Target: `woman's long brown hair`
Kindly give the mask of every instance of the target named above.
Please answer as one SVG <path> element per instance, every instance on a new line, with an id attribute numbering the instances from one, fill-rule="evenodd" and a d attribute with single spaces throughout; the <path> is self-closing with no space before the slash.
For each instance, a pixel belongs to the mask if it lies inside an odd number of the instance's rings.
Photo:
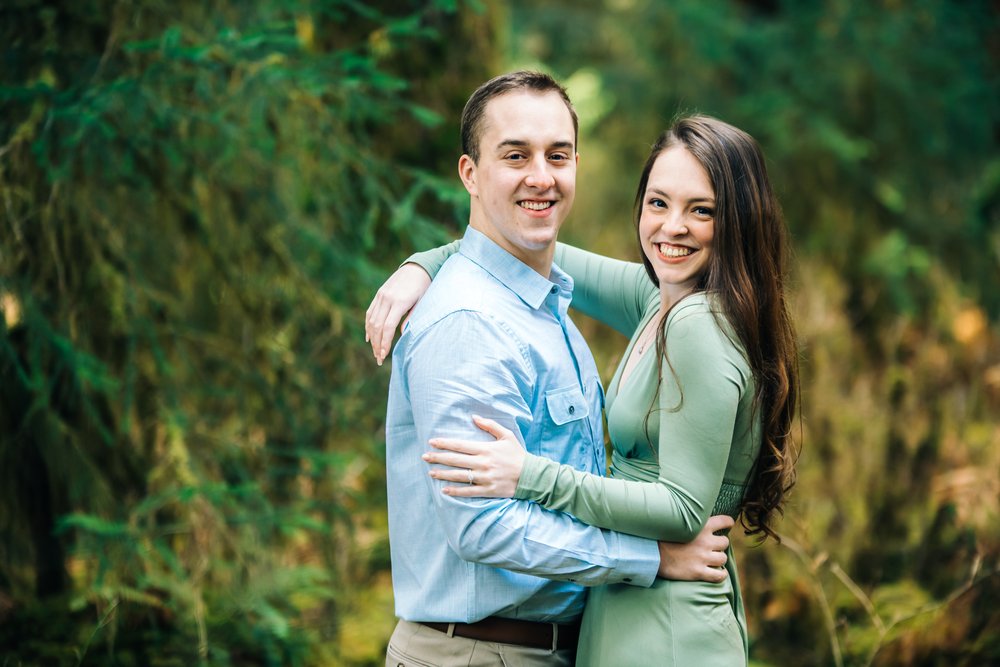
<path id="1" fill-rule="evenodd" d="M 797 454 L 791 434 L 799 393 L 796 335 L 787 308 L 784 289 L 788 249 L 784 219 L 769 180 L 761 150 L 754 139 L 744 131 L 712 117 L 697 115 L 679 119 L 657 140 L 644 167 L 636 195 L 634 215 L 637 233 L 650 172 L 658 156 L 671 146 L 682 145 L 705 167 L 716 196 L 713 249 L 706 271 L 700 276 L 695 290 L 710 292 L 721 308 L 721 313 L 742 347 L 755 381 L 754 410 L 760 415 L 762 443 L 742 506 L 741 519 L 747 534 L 780 539 L 771 524 L 782 511 L 784 498 L 794 483 Z M 661 359 L 665 354 L 665 329 L 659 326 L 656 346 Z M 648 275 L 656 285 L 660 284 L 645 253 L 641 252 Z"/>

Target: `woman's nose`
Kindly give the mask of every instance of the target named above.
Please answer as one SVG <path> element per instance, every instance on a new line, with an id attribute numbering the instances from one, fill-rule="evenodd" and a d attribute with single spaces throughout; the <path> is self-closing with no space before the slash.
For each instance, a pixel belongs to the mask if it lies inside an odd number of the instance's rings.
<path id="1" fill-rule="evenodd" d="M 667 232 L 673 236 L 683 236 L 689 233 L 689 231 L 685 221 L 681 215 L 677 214 L 672 214 L 664 226 Z"/>

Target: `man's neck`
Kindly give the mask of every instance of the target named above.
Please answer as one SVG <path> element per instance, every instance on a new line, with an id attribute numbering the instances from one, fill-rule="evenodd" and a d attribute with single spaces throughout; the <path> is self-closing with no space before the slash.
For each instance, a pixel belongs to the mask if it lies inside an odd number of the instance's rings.
<path id="1" fill-rule="evenodd" d="M 538 250 L 531 250 L 522 248 L 511 243 L 494 229 L 470 220 L 469 226 L 485 236 L 497 245 L 543 277 L 549 279 L 554 258 L 555 246 L 554 242 L 546 248 Z"/>

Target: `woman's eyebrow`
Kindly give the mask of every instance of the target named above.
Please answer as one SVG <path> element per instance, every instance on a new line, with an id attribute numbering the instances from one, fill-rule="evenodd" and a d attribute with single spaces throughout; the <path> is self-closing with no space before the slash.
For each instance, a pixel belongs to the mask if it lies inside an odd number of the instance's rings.
<path id="1" fill-rule="evenodd" d="M 705 196 L 693 197 L 687 200 L 687 203 L 700 202 L 710 203 L 715 204 L 715 197 Z M 664 191 L 657 188 L 649 188 L 648 192 L 656 194 L 667 200 L 672 200 L 672 197 Z"/>

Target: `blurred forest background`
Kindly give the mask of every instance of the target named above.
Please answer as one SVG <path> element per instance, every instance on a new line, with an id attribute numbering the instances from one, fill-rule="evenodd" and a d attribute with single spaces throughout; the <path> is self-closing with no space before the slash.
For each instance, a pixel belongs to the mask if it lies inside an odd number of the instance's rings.
<path id="1" fill-rule="evenodd" d="M 489 76 L 520 67 L 541 68 L 567 83 L 582 118 L 578 202 L 562 238 L 608 254 L 635 258 L 629 208 L 640 167 L 655 136 L 680 110 L 714 114 L 753 133 L 765 150 L 795 241 L 793 288 L 805 386 L 799 482 L 780 528 L 784 543 L 736 541 L 749 615 L 754 666 L 1000 664 L 1000 19 L 1000 6 L 989 0 L 566 0 L 549 2 L 290 0 L 4 0 L 0 16 L 0 665 L 380 665 L 393 619 L 385 514 L 383 422 L 389 367 L 376 368 L 363 338 L 363 313 L 375 289 L 402 258 L 462 233 L 468 199 L 457 178 L 458 117 L 467 95 Z M 625 340 L 590 321 L 582 322 L 607 381 Z"/>

